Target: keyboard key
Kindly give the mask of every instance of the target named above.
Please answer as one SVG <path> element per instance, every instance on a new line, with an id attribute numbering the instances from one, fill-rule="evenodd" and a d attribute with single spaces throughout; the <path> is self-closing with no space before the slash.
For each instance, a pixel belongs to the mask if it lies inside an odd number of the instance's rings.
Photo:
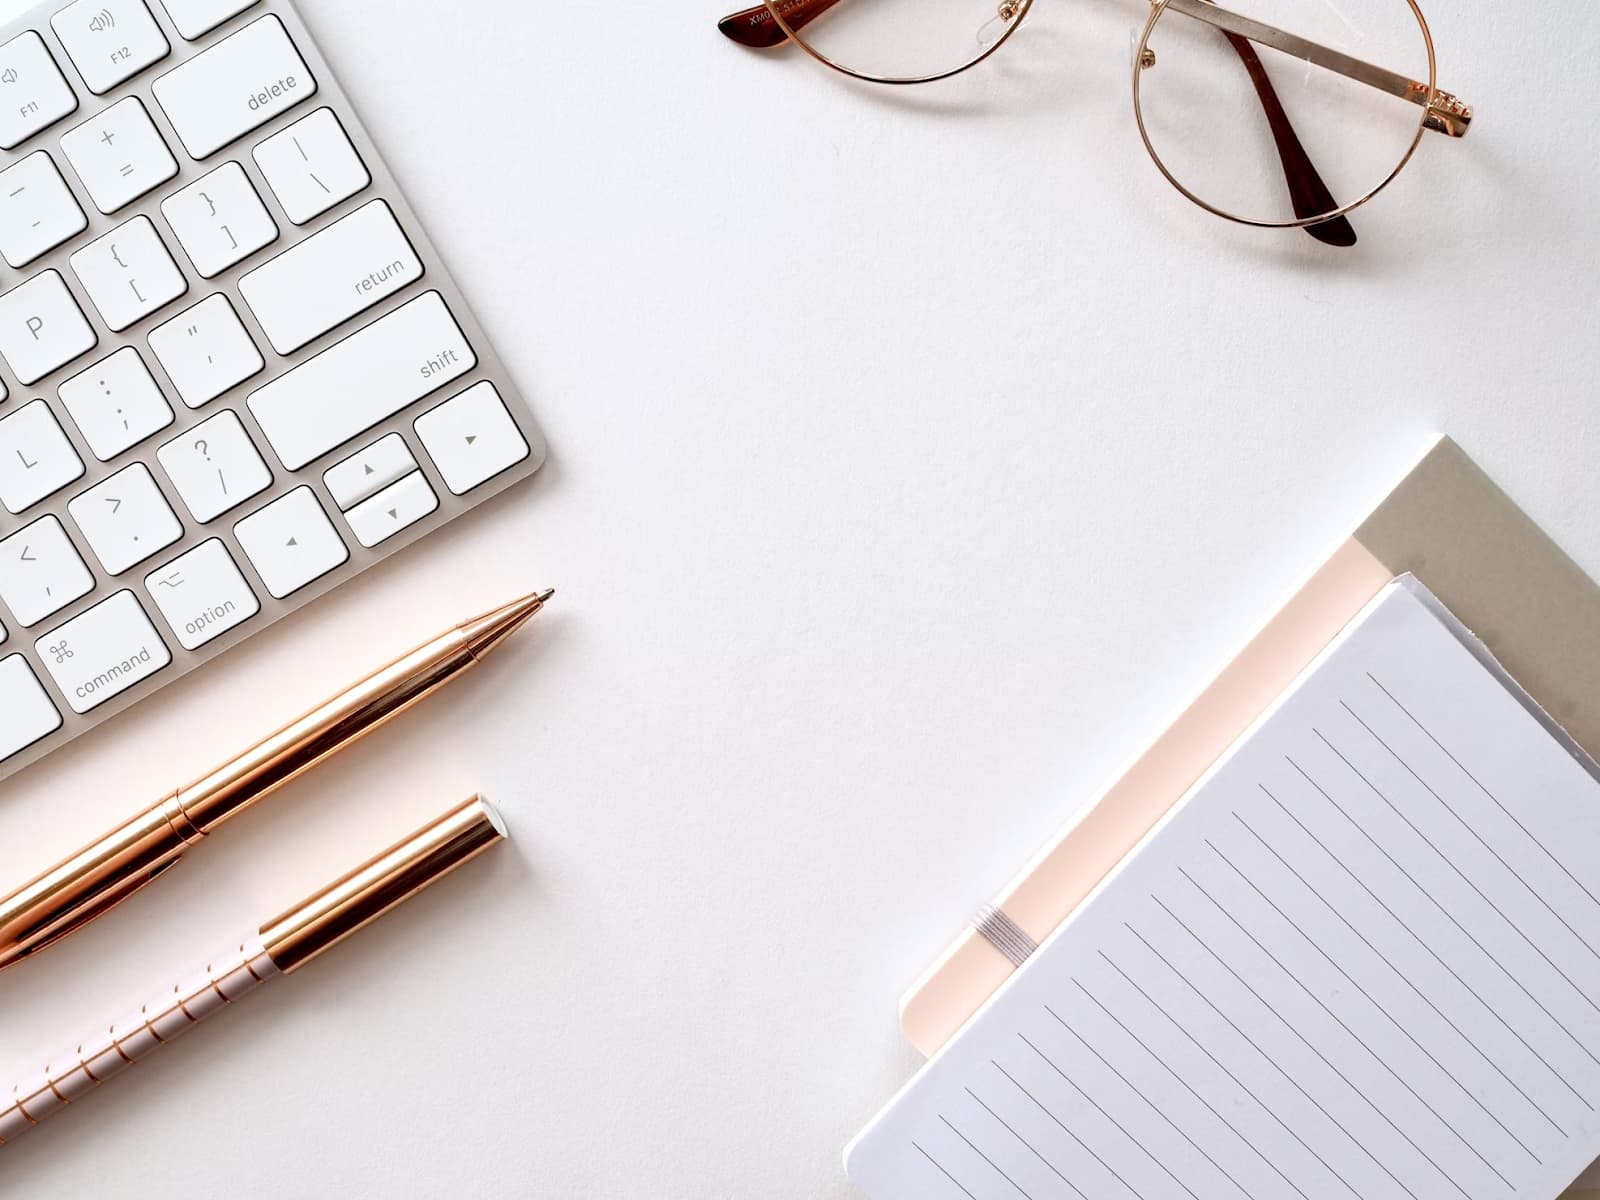
<path id="1" fill-rule="evenodd" d="M 368 186 L 371 176 L 335 114 L 325 107 L 261 142 L 252 154 L 289 220 L 300 226 Z"/>
<path id="2" fill-rule="evenodd" d="M 88 221 L 48 153 L 37 151 L 0 172 L 0 251 L 11 266 L 20 268 L 85 229 Z"/>
<path id="3" fill-rule="evenodd" d="M 195 650 L 254 616 L 260 609 L 260 603 L 221 540 L 211 539 L 146 577 L 145 587 L 183 648 Z"/>
<path id="4" fill-rule="evenodd" d="M 344 563 L 350 557 L 347 548 L 309 487 L 301 486 L 236 524 L 235 536 L 269 592 L 280 600 Z"/>
<path id="5" fill-rule="evenodd" d="M 161 0 L 180 36 L 188 40 L 195 40 L 232 17 L 252 6 L 258 0 Z"/>
<path id="6" fill-rule="evenodd" d="M 275 240 L 279 231 L 240 164 L 231 161 L 162 201 L 162 211 L 199 275 L 210 279 Z"/>
<path id="7" fill-rule="evenodd" d="M 239 289 L 275 349 L 286 355 L 422 277 L 424 268 L 385 201 L 375 200 L 240 278 Z"/>
<path id="8" fill-rule="evenodd" d="M 97 459 L 105 463 L 173 422 L 174 413 L 136 350 L 126 346 L 60 385 L 59 392 L 65 407 Z"/>
<path id="9" fill-rule="evenodd" d="M 74 498 L 67 506 L 71 516 L 108 575 L 118 575 L 179 540 L 184 530 L 144 463 L 135 463 Z"/>
<path id="10" fill-rule="evenodd" d="M 77 99 L 39 34 L 28 31 L 0 47 L 0 148 L 12 149 L 31 136 L 76 110 Z"/>
<path id="11" fill-rule="evenodd" d="M 416 470 L 418 465 L 400 434 L 390 434 L 324 472 L 324 481 L 339 508 L 345 511 L 372 495 Z"/>
<path id="12" fill-rule="evenodd" d="M 36 624 L 94 590 L 95 581 L 58 518 L 52 514 L 41 518 L 0 542 L 0 594 L 19 623 L 25 628 Z"/>
<path id="13" fill-rule="evenodd" d="M 150 332 L 149 344 L 188 408 L 199 408 L 261 370 L 265 362 L 225 295 L 216 293 Z"/>
<path id="14" fill-rule="evenodd" d="M 157 79 L 151 89 L 191 157 L 198 161 L 317 93 L 317 84 L 277 16 L 267 14 Z"/>
<path id="15" fill-rule="evenodd" d="M 420 471 L 414 472 L 346 512 L 345 519 L 360 543 L 367 548 L 375 546 L 432 513 L 439 507 L 437 497 Z"/>
<path id="16" fill-rule="evenodd" d="M 37 640 L 34 647 L 75 713 L 83 714 L 116 697 L 171 663 L 171 654 L 131 591 L 121 591 Z"/>
<path id="17" fill-rule="evenodd" d="M 5 713 L 5 720 L 0 723 L 0 761 L 9 758 L 58 729 L 62 723 L 62 717 L 25 659 L 15 654 L 0 660 L 0 713 Z"/>
<path id="18" fill-rule="evenodd" d="M 148 216 L 140 215 L 92 242 L 69 257 L 73 269 L 105 323 L 114 331 L 121 331 L 183 295 L 188 285 Z"/>
<path id="19" fill-rule="evenodd" d="M 158 460 L 196 522 L 205 524 L 270 487 L 273 476 L 237 415 L 230 410 L 221 412 L 158 449 Z"/>
<path id="20" fill-rule="evenodd" d="M 110 215 L 177 174 L 177 164 L 140 99 L 129 96 L 62 135 L 61 148 L 100 212 Z"/>
<path id="21" fill-rule="evenodd" d="M 438 292 L 430 292 L 411 301 L 252 393 L 248 404 L 269 441 L 288 470 L 297 470 L 476 366 L 476 356 Z M 331 405 L 327 398 L 337 396 L 341 402 Z"/>
<path id="22" fill-rule="evenodd" d="M 0 419 L 0 501 L 10 513 L 17 514 L 83 476 L 83 464 L 46 402 L 41 398 Z"/>
<path id="23" fill-rule="evenodd" d="M 20 382 L 28 386 L 97 345 L 97 338 L 58 272 L 52 269 L 33 277 L 20 286 L 0 296 L 0 352 Z"/>
<path id="24" fill-rule="evenodd" d="M 141 0 L 76 0 L 56 13 L 50 23 L 89 89 L 98 96 L 168 55 L 170 47 L 161 29 Z"/>
<path id="25" fill-rule="evenodd" d="M 452 493 L 460 496 L 526 458 L 530 449 L 492 383 L 484 380 L 416 419 L 414 428 Z"/>

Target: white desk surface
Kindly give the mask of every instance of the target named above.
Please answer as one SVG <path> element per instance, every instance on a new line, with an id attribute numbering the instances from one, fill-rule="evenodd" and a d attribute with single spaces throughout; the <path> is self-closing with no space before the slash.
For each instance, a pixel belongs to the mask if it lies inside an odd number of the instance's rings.
<path id="1" fill-rule="evenodd" d="M 488 667 L 227 828 L 174 875 L 92 929 L 0 978 L 0 1065 L 16 1076 L 337 872 L 476 788 L 498 800 L 515 829 L 512 844 L 0 1154 L 0 1193 L 30 1199 L 115 1195 L 849 1198 L 840 1148 L 918 1065 L 896 1032 L 896 995 L 987 895 L 1133 753 L 1430 441 L 1449 431 L 1590 571 L 1600 571 L 1599 151 L 1592 111 L 1600 9 L 1428 0 L 1445 84 L 1479 107 L 1465 143 L 1429 137 L 1412 169 L 1364 214 L 1354 252 L 1222 225 L 1169 191 L 1136 141 L 1126 78 L 1137 3 L 1039 0 L 1028 27 L 989 68 L 920 94 L 857 89 L 808 64 L 743 53 L 716 34 L 714 0 L 578 5 L 307 0 L 307 20 L 536 410 L 553 450 L 539 478 L 0 788 L 0 881 L 17 881 L 388 655 L 517 591 L 557 585 L 553 609 Z"/>

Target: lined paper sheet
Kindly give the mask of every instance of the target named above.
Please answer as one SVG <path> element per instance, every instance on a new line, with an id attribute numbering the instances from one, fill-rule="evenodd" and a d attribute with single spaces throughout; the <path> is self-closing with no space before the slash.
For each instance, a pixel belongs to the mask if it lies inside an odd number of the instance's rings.
<path id="1" fill-rule="evenodd" d="M 1295 1200 L 1553 1200 L 1600 1152 L 1600 783 L 1486 663 L 1414 580 L 1389 587 L 981 1012 L 849 1148 L 847 1170 L 874 1200 Z"/>

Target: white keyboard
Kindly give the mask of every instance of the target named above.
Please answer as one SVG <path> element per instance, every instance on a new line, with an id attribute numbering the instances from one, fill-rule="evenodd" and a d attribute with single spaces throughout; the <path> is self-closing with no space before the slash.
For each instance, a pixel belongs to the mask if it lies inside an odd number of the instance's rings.
<path id="1" fill-rule="evenodd" d="M 0 779 L 64 743 L 537 469 L 545 449 L 522 401 L 288 0 L 57 0 L 0 30 L 0 562 Z"/>

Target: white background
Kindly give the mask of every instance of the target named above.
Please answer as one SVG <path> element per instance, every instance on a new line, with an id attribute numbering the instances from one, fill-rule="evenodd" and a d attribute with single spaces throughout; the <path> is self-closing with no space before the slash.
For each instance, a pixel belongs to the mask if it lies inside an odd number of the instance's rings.
<path id="1" fill-rule="evenodd" d="M 895 998 L 980 901 L 1129 758 L 1426 446 L 1433 430 L 1449 431 L 1590 571 L 1600 571 L 1597 283 L 1596 7 L 1428 0 L 1445 84 L 1479 107 L 1465 143 L 1429 136 L 1413 167 L 1363 215 L 1356 251 L 1224 226 L 1171 193 L 1137 143 L 1127 91 L 1133 0 L 1041 0 L 1017 40 L 982 71 L 917 95 L 857 88 L 797 59 L 744 53 L 718 36 L 707 0 L 618 0 L 602 4 L 310 0 L 305 16 L 548 432 L 552 458 L 538 478 L 0 788 L 0 880 L 16 882 L 371 666 L 452 622 L 538 585 L 561 589 L 553 608 L 489 666 L 229 827 L 170 878 L 87 932 L 0 978 L 0 1060 L 15 1077 L 366 854 L 477 788 L 506 810 L 515 842 L 3 1153 L 5 1196 L 246 1196 L 853 1197 L 838 1165 L 841 1146 L 916 1067 L 896 1031 Z"/>

